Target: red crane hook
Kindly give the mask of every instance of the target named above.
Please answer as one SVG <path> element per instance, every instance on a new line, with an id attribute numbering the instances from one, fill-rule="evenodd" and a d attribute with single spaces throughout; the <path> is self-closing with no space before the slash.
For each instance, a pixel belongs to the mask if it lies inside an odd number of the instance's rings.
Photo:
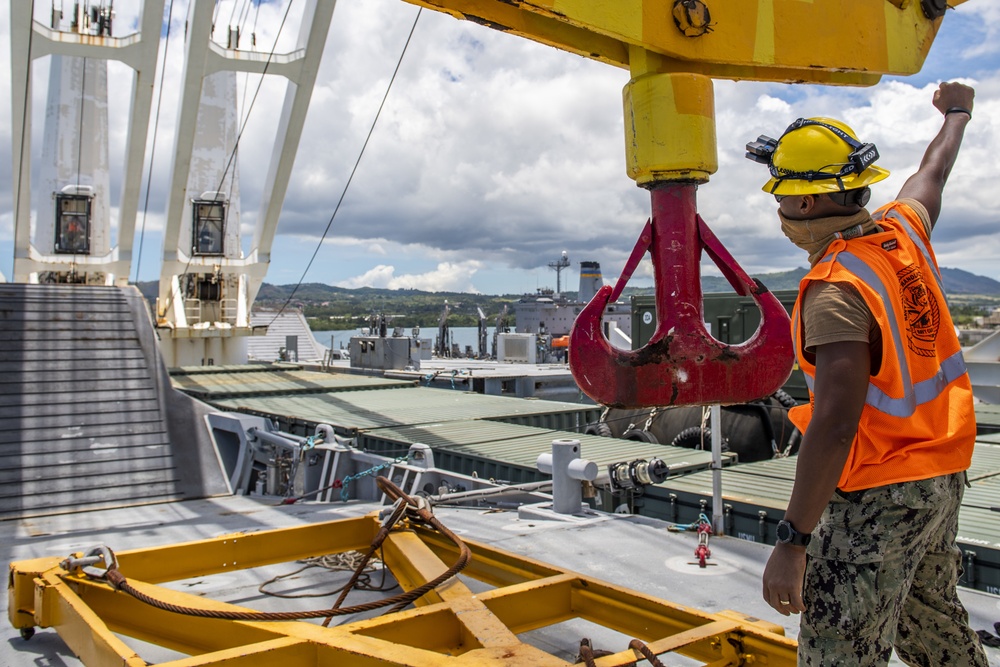
<path id="1" fill-rule="evenodd" d="M 764 285 L 748 276 L 713 234 L 696 212 L 695 183 L 668 183 L 651 190 L 652 215 L 616 287 L 603 286 L 575 320 L 570 336 L 570 369 L 581 390 L 599 404 L 613 407 L 632 408 L 659 406 L 742 403 L 768 396 L 778 390 L 792 373 L 793 353 L 789 318 L 783 306 Z M 613 348 L 603 334 L 602 319 L 607 304 L 616 300 L 647 246 L 651 252 L 656 292 L 657 328 L 647 344 L 636 351 Z M 750 339 L 738 345 L 727 345 L 712 337 L 705 328 L 699 264 L 703 247 L 738 294 L 753 298 L 761 313 L 761 324 Z"/>

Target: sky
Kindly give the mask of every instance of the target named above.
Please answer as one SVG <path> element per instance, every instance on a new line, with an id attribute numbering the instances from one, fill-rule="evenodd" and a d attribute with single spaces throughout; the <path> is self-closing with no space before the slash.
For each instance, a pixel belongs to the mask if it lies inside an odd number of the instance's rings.
<path id="1" fill-rule="evenodd" d="M 547 266 L 566 252 L 572 266 L 562 272 L 562 289 L 576 289 L 580 261 L 599 261 L 606 283 L 616 280 L 649 214 L 649 195 L 626 176 L 621 93 L 630 76 L 623 70 L 424 9 L 395 0 L 338 0 L 266 277 L 271 284 L 322 283 L 339 286 L 515 294 L 556 286 L 556 273 Z M 777 137 L 795 117 L 828 116 L 848 122 L 863 141 L 876 143 L 891 177 L 875 186 L 870 209 L 894 198 L 942 123 L 930 100 L 941 80 L 959 80 L 976 87 L 975 113 L 949 181 L 933 241 L 940 264 L 1000 280 L 1000 38 L 1000 2 L 971 0 L 948 13 L 921 73 L 906 78 L 887 77 L 870 89 L 721 81 L 714 83 L 719 169 L 698 192 L 699 213 L 747 272 L 757 274 L 806 267 L 806 256 L 780 234 L 774 199 L 761 191 L 767 169 L 744 159 L 744 145 L 762 133 Z M 157 281 L 177 107 L 169 91 L 179 88 L 186 0 L 174 0 L 153 168 L 148 172 L 154 133 L 150 132 L 137 229 L 143 226 L 141 262 L 133 262 L 132 279 Z M 249 114 L 239 153 L 243 233 L 252 233 L 284 89 L 284 82 L 239 74 L 241 115 Z M 285 29 L 277 31 L 290 0 L 219 0 L 215 37 L 223 41 L 226 24 L 244 24 L 244 37 L 255 32 L 258 51 L 293 49 L 304 0 L 292 0 Z M 0 272 L 10 280 L 13 270 L 11 107 L 0 102 Z M 131 71 L 116 62 L 109 67 L 110 142 L 113 220 L 117 212 Z M 37 169 L 45 102 L 47 58 L 35 64 L 33 134 Z M 10 100 L 10 22 L 0 19 L 0 101 Z M 115 37 L 130 33 L 136 22 L 139 0 L 116 0 Z M 367 147 L 362 149 L 411 30 L 413 35 Z M 652 286 L 648 259 L 638 268 L 629 285 Z M 47 21 L 51 0 L 35 0 L 36 19 Z M 0 17 L 9 17 L 9 3 L 28 0 L 0 0 Z M 703 274 L 721 275 L 710 260 L 703 260 Z M 342 197 L 323 245 L 319 241 Z M 319 245 L 316 260 L 306 274 L 303 269 Z"/>

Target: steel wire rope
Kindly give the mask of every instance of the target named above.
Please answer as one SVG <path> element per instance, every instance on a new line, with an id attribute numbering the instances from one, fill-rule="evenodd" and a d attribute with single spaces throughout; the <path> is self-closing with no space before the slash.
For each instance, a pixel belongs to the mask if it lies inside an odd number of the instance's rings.
<path id="1" fill-rule="evenodd" d="M 243 30 L 248 19 L 250 11 L 253 6 L 253 0 L 245 0 L 239 16 L 238 25 L 239 35 L 243 36 Z M 258 9 L 259 7 L 259 1 L 258 3 Z"/>
<path id="2" fill-rule="evenodd" d="M 367 564 L 361 565 L 363 554 L 357 551 L 353 551 L 304 559 L 300 562 L 303 566 L 291 572 L 274 576 L 258 586 L 258 591 L 265 595 L 287 599 L 295 599 L 317 597 L 327 597 L 340 593 L 348 584 L 329 591 L 302 593 L 290 593 L 268 590 L 268 586 L 291 578 L 309 569 L 320 568 L 329 571 L 355 571 L 360 567 L 362 574 L 356 580 L 354 589 L 379 592 L 388 591 L 398 587 L 398 583 L 386 587 L 387 573 L 382 556 L 370 560 Z M 382 574 L 380 584 L 372 584 L 372 575 L 379 568 Z"/>
<path id="3" fill-rule="evenodd" d="M 163 59 L 161 64 L 160 81 L 156 110 L 154 118 L 153 132 L 146 186 L 139 240 L 134 283 L 138 284 L 143 249 L 145 228 L 149 202 L 151 181 L 155 157 L 160 111 L 162 107 L 162 101 L 169 44 L 172 20 L 172 12 L 174 0 L 170 0 L 168 8 L 167 25 L 164 43 Z"/>
<path id="4" fill-rule="evenodd" d="M 162 601 L 133 587 L 122 573 L 112 564 L 101 576 L 115 589 L 119 590 L 148 605 L 167 612 L 196 617 L 230 620 L 265 621 L 282 621 L 330 618 L 371 611 L 391 606 L 390 612 L 403 608 L 439 586 L 462 571 L 471 559 L 471 551 L 464 541 L 440 522 L 429 510 L 417 506 L 414 501 L 387 478 L 379 477 L 376 481 L 381 489 L 390 499 L 403 501 L 401 507 L 415 508 L 416 519 L 427 524 L 442 534 L 457 547 L 459 553 L 454 563 L 438 576 L 411 590 L 378 601 L 339 608 L 291 612 L 229 611 L 190 607 Z M 389 532 L 384 526 L 375 537 L 384 534 Z"/>
<path id="5" fill-rule="evenodd" d="M 215 192 L 220 191 L 230 168 L 238 151 L 240 141 L 261 88 L 265 77 L 275 54 L 279 40 L 294 0 L 289 0 L 267 59 L 265 63 L 253 97 L 246 111 L 245 119 L 238 132 L 234 146 L 231 152 Z M 177 289 L 172 289 L 164 309 L 164 313 L 169 310 L 180 289 L 181 281 L 187 276 L 194 259 L 193 250 L 185 266 L 183 271 L 178 278 L 178 284 Z M 226 210 L 227 219 L 229 214 L 229 208 L 227 205 Z M 225 227 L 225 221 L 223 221 L 223 230 Z"/>
<path id="6" fill-rule="evenodd" d="M 79 197 L 82 165 L 82 154 L 83 132 L 87 76 L 87 57 L 82 57 L 82 75 L 80 99 L 80 111 L 78 125 L 77 160 L 76 177 L 76 188 L 75 195 Z M 70 281 L 76 274 L 76 267 L 77 243 L 74 243 L 72 250 Z M 58 235 L 60 220 L 55 221 L 57 227 L 56 231 Z M 89 215 L 87 221 L 89 227 Z"/>
<path id="7" fill-rule="evenodd" d="M 82 74 L 80 100 L 80 113 L 78 121 L 77 163 L 76 176 L 76 181 L 77 193 L 79 192 L 82 166 L 82 153 L 84 116 L 86 92 L 87 75 L 87 56 L 82 57 Z"/>
<path id="8" fill-rule="evenodd" d="M 244 126 L 249 117 L 249 110 L 246 104 L 246 99 L 249 86 L 249 72 L 245 72 L 243 96 L 239 106 L 240 112 L 240 119 L 239 123 L 240 127 Z M 242 36 L 245 21 L 250 15 L 248 10 L 246 16 L 242 18 L 239 27 L 238 36 Z M 254 24 L 252 30 L 255 31 L 257 18 L 259 16 L 260 0 L 257 0 Z M 232 199 L 232 194 L 235 187 L 235 174 L 233 179 L 231 179 L 229 192 L 230 202 Z M 251 47 L 256 47 L 255 32 L 252 34 L 252 40 Z M 243 5 L 246 7 L 252 6 L 252 0 L 247 0 L 251 3 Z M 239 244 L 242 252 L 242 238 L 239 238 Z M 263 80 L 264 73 L 261 73 L 261 80 Z"/>
<path id="9" fill-rule="evenodd" d="M 639 653 L 649 662 L 652 667 L 665 667 L 664 665 L 647 645 L 639 639 L 632 639 L 628 647 Z"/>
<path id="10" fill-rule="evenodd" d="M 221 0 L 216 0 L 214 10 L 213 8 L 212 25 L 212 33 L 214 36 L 214 28 L 217 21 L 219 11 L 221 3 Z"/>
<path id="11" fill-rule="evenodd" d="M 409 498 L 404 501 L 403 491 L 394 485 L 393 486 L 400 495 L 395 500 L 395 507 L 383 526 L 379 530 L 368 551 L 363 556 L 361 561 L 347 584 L 342 589 L 337 599 L 332 606 L 334 610 L 339 609 L 350 591 L 357 583 L 359 578 L 377 549 L 381 549 L 388 532 L 398 521 L 406 510 Z M 322 622 L 322 627 L 328 627 L 333 617 L 329 614 Z M 387 497 L 392 494 L 386 493 Z"/>
<path id="12" fill-rule="evenodd" d="M 261 0 L 258 0 L 256 6 L 253 25 L 251 29 L 251 45 L 256 47 L 256 27 L 260 9 Z"/>
<path id="13" fill-rule="evenodd" d="M 236 9 L 239 4 L 239 0 L 233 0 L 232 10 L 228 25 L 231 27 L 236 16 Z M 244 6 L 247 0 L 243 0 Z M 242 14 L 242 9 L 241 12 Z"/>
<path id="14" fill-rule="evenodd" d="M 30 84 L 32 65 L 32 49 L 34 28 L 31 24 L 34 20 L 35 0 L 31 0 L 30 9 L 30 16 L 28 36 L 28 46 L 27 63 L 25 73 L 25 98 L 23 102 L 21 129 L 25 128 L 27 124 L 27 115 L 29 106 Z M 22 134 L 19 150 L 18 175 L 18 185 L 17 190 L 14 194 L 14 207 L 13 224 L 16 240 L 17 213 L 20 205 L 20 196 L 24 175 L 23 169 L 24 165 L 25 138 Z M 30 210 L 29 212 L 29 220 L 24 223 L 29 225 L 30 232 Z"/>
<path id="15" fill-rule="evenodd" d="M 422 12 L 422 6 L 417 11 L 414 21 L 386 90 L 361 149 L 332 214 L 318 243 L 298 282 L 268 326 L 274 323 L 282 314 L 302 284 L 329 232 L 359 166 L 363 156 L 400 68 L 404 57 Z"/>

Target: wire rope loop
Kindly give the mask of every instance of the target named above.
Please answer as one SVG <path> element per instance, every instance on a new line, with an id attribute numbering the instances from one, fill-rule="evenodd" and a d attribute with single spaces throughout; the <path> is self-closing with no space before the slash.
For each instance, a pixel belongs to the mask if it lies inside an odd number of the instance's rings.
<path id="1" fill-rule="evenodd" d="M 421 518 L 434 529 L 441 533 L 457 547 L 459 553 L 454 563 L 444 572 L 433 579 L 409 591 L 379 601 L 340 608 L 339 601 L 332 608 L 307 611 L 279 612 L 239 611 L 219 610 L 189 607 L 159 600 L 133 587 L 114 566 L 106 571 L 107 583 L 146 604 L 168 612 L 197 617 L 230 620 L 265 621 L 287 621 L 340 616 L 371 611 L 389 607 L 387 614 L 398 611 L 455 576 L 464 569 L 471 559 L 471 550 L 461 539 L 434 517 L 428 509 L 420 510 Z M 380 476 L 377 481 L 380 488 L 391 498 L 404 500 L 405 506 L 413 504 L 412 500 L 389 479 Z M 374 552 L 377 544 L 370 549 L 369 556 Z"/>

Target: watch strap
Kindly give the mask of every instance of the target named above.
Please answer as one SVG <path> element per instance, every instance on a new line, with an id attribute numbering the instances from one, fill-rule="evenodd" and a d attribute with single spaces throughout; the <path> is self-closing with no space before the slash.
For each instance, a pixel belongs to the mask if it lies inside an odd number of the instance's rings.
<path id="1" fill-rule="evenodd" d="M 787 529 L 789 533 L 788 539 L 784 539 L 778 538 L 778 541 L 782 543 L 798 546 L 807 546 L 812 539 L 812 535 L 808 533 L 802 533 L 796 530 L 790 521 L 784 520 L 779 521 L 779 526 L 784 525 Z"/>

